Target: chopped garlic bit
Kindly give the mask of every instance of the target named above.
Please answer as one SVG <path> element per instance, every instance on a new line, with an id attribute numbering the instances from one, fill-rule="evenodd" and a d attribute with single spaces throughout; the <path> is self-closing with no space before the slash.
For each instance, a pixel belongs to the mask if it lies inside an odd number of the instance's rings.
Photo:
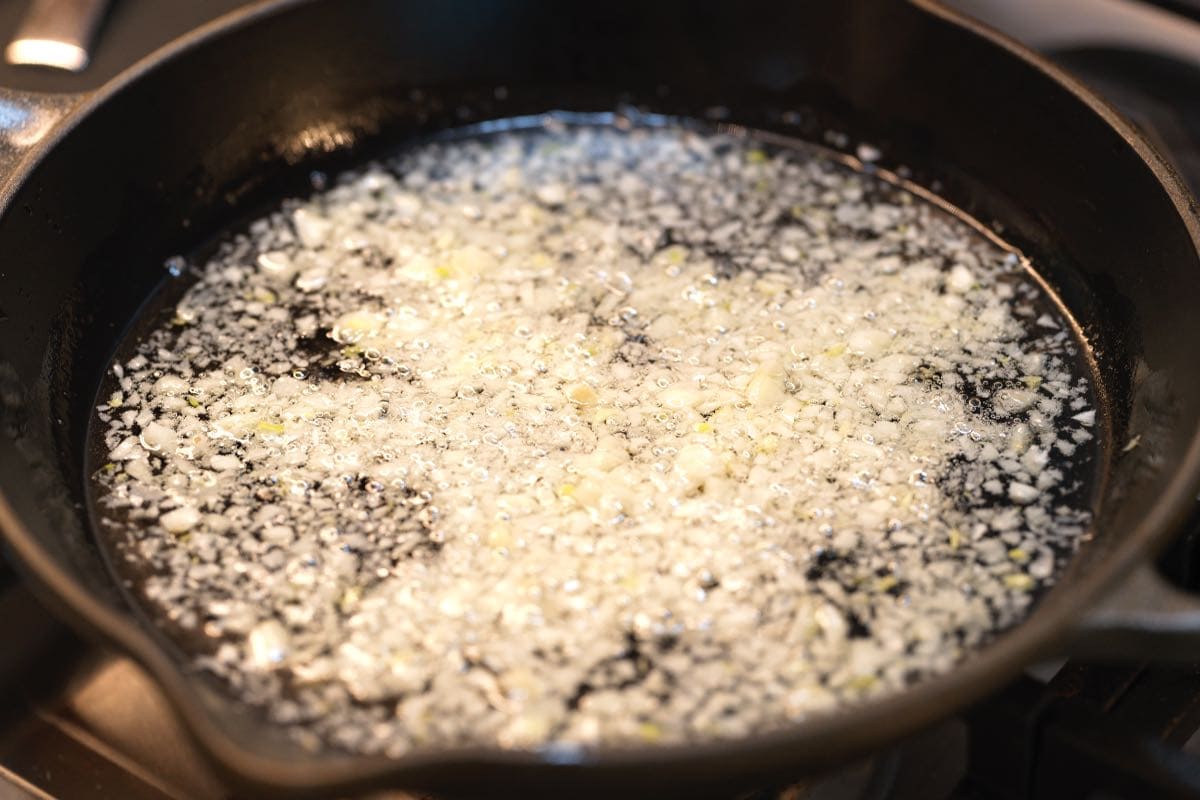
<path id="1" fill-rule="evenodd" d="M 266 670 L 278 667 L 287 655 L 289 639 L 286 629 L 277 620 L 268 620 L 258 625 L 251 630 L 247 638 L 249 664 L 253 669 Z"/>
<path id="2" fill-rule="evenodd" d="M 576 383 L 565 387 L 564 392 L 571 403 L 584 406 L 590 406 L 595 404 L 598 400 L 598 396 L 596 392 L 592 387 L 585 383 Z"/>
<path id="3" fill-rule="evenodd" d="M 143 429 L 140 437 L 143 446 L 152 451 L 170 451 L 175 448 L 177 437 L 174 430 L 157 422 L 149 422 Z"/>
<path id="4" fill-rule="evenodd" d="M 769 364 L 761 367 L 754 373 L 747 385 L 745 392 L 747 400 L 754 406 L 761 408 L 775 406 L 785 397 L 784 373 L 780 365 L 774 364 Z"/>
<path id="5" fill-rule="evenodd" d="M 242 464 L 241 460 L 235 456 L 229 455 L 218 454 L 211 456 L 210 463 L 213 469 L 220 471 L 236 470 L 241 468 Z"/>
<path id="6" fill-rule="evenodd" d="M 1094 425 L 1096 418 L 1096 414 L 1095 410 L 1090 410 L 1079 413 L 1072 416 L 1072 419 L 1085 426 L 1090 426 Z"/>
<path id="7" fill-rule="evenodd" d="M 1018 482 L 1013 482 L 1009 487 L 1009 496 L 1015 503 L 1026 504 L 1031 503 L 1036 500 L 1039 494 L 1038 490 L 1032 486 Z"/>
<path id="8" fill-rule="evenodd" d="M 675 467 L 681 477 L 688 488 L 693 489 L 701 487 L 710 479 L 723 474 L 724 467 L 719 457 L 706 445 L 698 443 L 692 443 L 681 448 L 675 458 Z"/>
<path id="9" fill-rule="evenodd" d="M 163 514 L 159 518 L 159 522 L 168 533 L 177 534 L 185 533 L 200 521 L 200 515 L 195 509 L 188 507 L 181 507 Z"/>

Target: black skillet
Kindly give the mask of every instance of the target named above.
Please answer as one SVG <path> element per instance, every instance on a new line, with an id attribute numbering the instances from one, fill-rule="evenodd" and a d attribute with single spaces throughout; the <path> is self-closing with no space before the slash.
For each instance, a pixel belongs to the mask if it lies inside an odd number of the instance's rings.
<path id="1" fill-rule="evenodd" d="M 255 4 L 183 38 L 88 95 L 61 97 L 0 93 L 0 416 L 0 522 L 10 555 L 54 608 L 84 631 L 132 655 L 157 679 L 207 753 L 255 795 L 267 791 L 340 792 L 389 785 L 462 793 L 643 790 L 715 791 L 826 767 L 899 738 L 997 687 L 1035 659 L 1063 650 L 1139 657 L 1197 651 L 1200 607 L 1167 589 L 1145 565 L 1193 509 L 1200 475 L 1200 256 L 1195 204 L 1162 159 L 1110 110 L 1039 58 L 928 0 L 806 3 L 643 2 L 286 0 Z M 435 752 L 392 761 L 302 753 L 257 714 L 234 703 L 216 686 L 188 673 L 131 611 L 88 533 L 83 497 L 85 432 L 102 372 L 121 335 L 162 276 L 165 257 L 189 250 L 244 213 L 274 198 L 306 191 L 308 170 L 335 168 L 416 132 L 554 109 L 610 110 L 624 104 L 671 114 L 706 116 L 846 148 L 864 140 L 882 149 L 884 166 L 907 165 L 913 179 L 996 229 L 1035 260 L 1081 325 L 1098 365 L 1106 444 L 1094 536 L 1029 619 L 948 674 L 891 697 L 768 735 L 694 746 L 596 752 L 571 761 L 530 752 Z"/>

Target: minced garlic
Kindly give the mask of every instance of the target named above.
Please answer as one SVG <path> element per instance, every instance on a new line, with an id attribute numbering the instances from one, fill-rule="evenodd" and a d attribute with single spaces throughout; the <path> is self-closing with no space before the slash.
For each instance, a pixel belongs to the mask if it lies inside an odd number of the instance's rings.
<path id="1" fill-rule="evenodd" d="M 1068 325 L 1010 255 L 951 217 L 885 183 L 807 152 L 675 129 L 560 128 L 430 144 L 351 173 L 306 202 L 292 202 L 223 245 L 179 304 L 184 325 L 162 327 L 124 355 L 99 411 L 109 463 L 96 473 L 110 525 L 130 518 L 124 557 L 143 564 L 145 600 L 181 630 L 201 629 L 213 645 L 194 659 L 309 745 L 396 755 L 426 746 L 640 743 L 741 736 L 904 687 L 913 680 L 953 668 L 959 656 L 1023 617 L 1088 520 L 1065 466 L 1086 469 L 1097 415 Z"/>

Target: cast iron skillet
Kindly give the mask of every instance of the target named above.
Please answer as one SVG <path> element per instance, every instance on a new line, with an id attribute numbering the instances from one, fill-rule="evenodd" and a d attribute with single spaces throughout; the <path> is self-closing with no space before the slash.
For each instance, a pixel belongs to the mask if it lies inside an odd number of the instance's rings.
<path id="1" fill-rule="evenodd" d="M 391 784 L 461 794 L 513 787 L 522 791 L 719 790 L 834 765 L 931 722 L 1001 684 L 1034 659 L 1058 651 L 1164 656 L 1198 640 L 1200 612 L 1143 566 L 1193 509 L 1200 476 L 1200 377 L 1192 344 L 1200 341 L 1200 232 L 1194 202 L 1162 159 L 1109 109 L 1035 56 L 927 0 L 843 3 L 609 2 L 276 0 L 224 18 L 147 59 L 93 94 L 65 97 L 0 94 L 3 181 L 0 203 L 0 521 L 10 553 L 52 606 L 84 631 L 132 655 L 157 679 L 205 751 L 233 778 L 258 793 L 270 791 L 344 792 Z M 719 116 L 749 126 L 846 147 L 867 140 L 884 151 L 884 165 L 908 165 L 913 179 L 996 229 L 1035 259 L 1082 327 L 1098 365 L 1107 448 L 1094 537 L 1031 617 L 951 673 L 894 696 L 771 734 L 724 743 L 582 754 L 470 751 L 428 753 L 394 761 L 303 753 L 261 719 L 176 663 L 155 633 L 136 621 L 88 534 L 83 503 L 83 439 L 101 374 L 121 334 L 162 276 L 164 257 L 188 250 L 257 203 L 304 191 L 309 169 L 336 167 L 415 132 L 554 109 L 611 110 L 623 103 L 671 114 Z"/>

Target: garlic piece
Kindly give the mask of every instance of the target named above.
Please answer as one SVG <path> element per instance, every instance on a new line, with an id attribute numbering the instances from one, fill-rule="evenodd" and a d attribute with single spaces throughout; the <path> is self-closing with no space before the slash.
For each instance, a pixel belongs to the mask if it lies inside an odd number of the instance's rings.
<path id="1" fill-rule="evenodd" d="M 705 444 L 697 443 L 690 443 L 679 450 L 675 457 L 675 471 L 689 489 L 693 490 L 698 488 L 710 479 L 723 476 L 725 472 L 724 464 L 717 454 Z"/>
<path id="2" fill-rule="evenodd" d="M 761 367 L 753 374 L 745 390 L 746 399 L 754 406 L 761 408 L 774 406 L 783 400 L 786 394 L 784 384 L 784 372 L 778 364 L 769 364 Z"/>
<path id="3" fill-rule="evenodd" d="M 287 655 L 290 642 L 290 637 L 281 623 L 272 619 L 259 624 L 252 629 L 247 638 L 247 658 L 251 667 L 258 670 L 268 670 L 279 666 Z"/>
<path id="4" fill-rule="evenodd" d="M 324 244 L 332 231 L 333 223 L 307 208 L 299 208 L 293 214 L 292 220 L 297 235 L 305 247 L 316 248 Z"/>
<path id="5" fill-rule="evenodd" d="M 590 406 L 595 404 L 598 400 L 598 396 L 595 390 L 589 385 L 584 382 L 570 384 L 564 388 L 564 393 L 571 403 L 582 406 Z"/>
<path id="6" fill-rule="evenodd" d="M 165 453 L 174 451 L 177 443 L 177 436 L 174 430 L 157 422 L 151 422 L 144 427 L 140 436 L 142 445 L 152 451 Z"/>
<path id="7" fill-rule="evenodd" d="M 200 521 L 200 514 L 191 507 L 183 506 L 159 516 L 159 522 L 166 531 L 173 534 L 181 534 L 187 532 Z"/>

